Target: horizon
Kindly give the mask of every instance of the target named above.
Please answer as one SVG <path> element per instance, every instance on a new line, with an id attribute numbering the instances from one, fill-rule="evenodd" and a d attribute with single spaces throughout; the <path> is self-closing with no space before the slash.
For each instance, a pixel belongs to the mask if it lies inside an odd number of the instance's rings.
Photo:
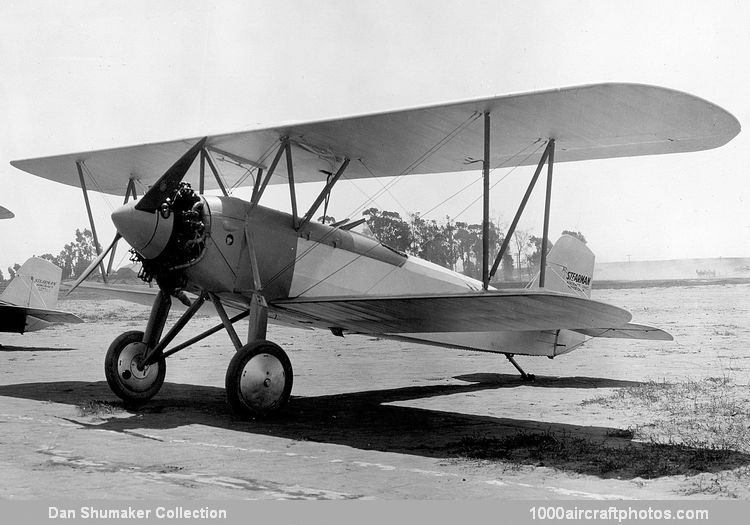
<path id="1" fill-rule="evenodd" d="M 219 7 L 195 1 L 104 5 L 78 0 L 61 3 L 40 0 L 0 6 L 0 110 L 5 124 L 0 131 L 0 182 L 4 189 L 1 203 L 17 216 L 0 222 L 5 248 L 0 254 L 2 270 L 35 254 L 58 253 L 78 229 L 90 228 L 80 190 L 31 176 L 9 166 L 10 160 L 152 142 L 275 125 L 290 121 L 311 121 L 500 95 L 614 81 L 649 84 L 687 92 L 721 106 L 743 122 L 750 118 L 750 101 L 741 87 L 750 84 L 750 36 L 743 23 L 750 18 L 750 4 L 687 2 L 640 3 L 643 8 L 583 1 L 562 4 L 512 1 L 500 5 L 478 0 L 461 3 L 358 1 L 327 0 L 315 3 L 224 2 Z M 744 159 L 750 140 L 742 133 L 727 145 L 709 151 L 555 164 L 549 240 L 564 229 L 583 232 L 600 261 L 657 260 L 750 256 L 748 189 Z M 329 215 L 348 217 L 354 204 L 378 195 L 372 206 L 395 211 L 429 210 L 479 176 L 469 171 L 461 177 L 451 174 L 403 177 L 383 192 L 391 179 L 340 181 L 333 190 Z M 491 216 L 501 223 L 511 220 L 534 168 L 508 168 L 492 171 Z M 482 192 L 480 181 L 430 213 L 430 218 L 460 215 L 468 222 L 481 222 L 481 205 L 468 206 Z M 115 232 L 108 214 L 122 203 L 122 196 L 103 195 L 88 187 L 100 245 L 107 246 Z M 543 191 L 537 186 L 518 228 L 541 235 Z M 263 205 L 288 211 L 289 199 L 283 188 L 269 187 Z M 297 194 L 303 203 L 312 199 L 318 187 L 301 185 Z M 249 190 L 240 188 L 232 195 L 247 199 Z M 639 15 L 648 8 L 648 20 Z"/>

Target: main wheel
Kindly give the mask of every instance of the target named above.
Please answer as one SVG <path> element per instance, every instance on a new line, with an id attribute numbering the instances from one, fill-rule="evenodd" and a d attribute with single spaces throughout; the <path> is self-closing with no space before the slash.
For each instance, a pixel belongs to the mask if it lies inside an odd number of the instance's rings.
<path id="1" fill-rule="evenodd" d="M 157 394 L 164 382 L 166 371 L 166 365 L 164 360 L 159 361 L 140 370 L 138 367 L 146 352 L 146 345 L 142 342 L 143 332 L 139 331 L 130 331 L 122 334 L 111 343 L 105 358 L 105 373 L 107 381 L 112 391 L 124 401 L 132 403 L 142 403 L 147 401 Z"/>
<path id="2" fill-rule="evenodd" d="M 241 348 L 232 359 L 227 370 L 225 383 L 228 401 L 231 407 L 240 414 L 253 417 L 264 417 L 278 412 L 286 405 L 290 396 L 293 382 L 293 373 L 291 363 L 287 355 L 278 345 L 266 340 L 257 340 Z"/>

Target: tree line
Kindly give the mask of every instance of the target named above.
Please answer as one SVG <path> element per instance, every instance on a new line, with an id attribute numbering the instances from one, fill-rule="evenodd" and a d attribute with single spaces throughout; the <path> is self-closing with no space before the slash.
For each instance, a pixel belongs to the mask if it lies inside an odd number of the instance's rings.
<path id="1" fill-rule="evenodd" d="M 69 279 L 80 275 L 96 257 L 97 253 L 92 232 L 88 229 L 81 230 L 76 228 L 75 235 L 75 239 L 65 245 L 58 255 L 53 255 L 48 252 L 38 257 L 47 260 L 59 266 L 62 270 L 62 279 Z M 12 267 L 8 267 L 9 280 L 13 279 L 22 265 L 16 262 Z M 5 280 L 3 273 L 0 269 L 0 282 Z"/>
<path id="2" fill-rule="evenodd" d="M 398 212 L 382 210 L 373 207 L 364 211 L 363 216 L 369 229 L 380 242 L 402 252 L 413 255 L 474 278 L 481 279 L 482 270 L 483 234 L 482 224 L 472 224 L 460 221 L 426 219 L 418 213 L 411 213 L 406 221 Z M 513 233 L 495 279 L 508 281 L 524 279 L 530 279 L 538 270 L 540 265 L 543 239 L 534 235 L 528 230 L 517 230 Z M 490 218 L 489 230 L 490 264 L 494 261 L 505 239 L 506 234 L 498 223 Z M 580 232 L 566 230 L 562 234 L 571 234 L 586 243 L 585 237 Z M 548 241 L 547 251 L 553 245 Z"/>

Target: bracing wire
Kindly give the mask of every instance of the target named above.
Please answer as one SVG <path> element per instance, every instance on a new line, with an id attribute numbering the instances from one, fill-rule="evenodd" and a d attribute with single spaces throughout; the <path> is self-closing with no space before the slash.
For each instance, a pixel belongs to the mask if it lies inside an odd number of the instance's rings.
<path id="1" fill-rule="evenodd" d="M 470 182 L 462 188 L 457 191 L 422 214 L 419 216 L 422 218 L 426 217 L 433 211 L 483 179 L 483 175 L 478 178 Z M 494 171 L 503 167 L 517 157 L 530 147 L 537 143 L 542 139 L 537 139 L 503 162 L 494 167 L 490 171 L 491 175 Z M 493 185 L 492 188 L 512 173 L 519 166 L 514 166 L 512 170 Z M 533 155 L 538 149 L 538 148 L 530 154 Z M 530 155 L 523 160 L 528 159 Z"/>
<path id="2" fill-rule="evenodd" d="M 522 160 L 520 164 L 514 166 L 510 171 L 492 185 L 491 184 L 490 191 L 509 176 L 532 156 L 536 154 L 546 142 L 540 143 L 543 139 L 537 139 L 516 153 L 510 158 L 494 167 L 490 169 L 490 174 L 500 168 L 507 164 L 512 160 L 520 155 L 529 148 L 537 144 L 539 145 Z M 424 219 L 427 215 L 442 205 L 467 189 L 476 183 L 482 180 L 483 175 L 465 186 L 424 213 L 419 216 Z M 451 219 L 454 221 L 464 213 L 478 201 L 483 196 L 481 195 L 475 199 L 466 207 Z M 418 252 L 436 240 L 433 237 L 416 246 L 416 251 Z"/>
<path id="3" fill-rule="evenodd" d="M 363 209 L 371 202 L 386 192 L 404 176 L 414 170 L 421 164 L 440 149 L 468 126 L 475 121 L 481 116 L 480 112 L 475 111 L 467 118 L 411 163 L 392 180 L 357 208 L 346 216 L 351 217 L 358 211 Z M 297 263 L 302 258 L 334 232 L 337 229 L 334 229 L 299 255 L 291 262 L 274 275 L 269 281 L 269 283 L 276 279 L 290 267 Z M 347 266 L 364 255 L 360 254 L 344 267 Z M 329 278 L 342 268 L 325 278 L 315 285 L 319 284 Z M 372 174 L 368 167 L 363 163 L 361 164 Z M 369 252 L 371 250 L 367 250 L 365 254 Z"/>
<path id="4" fill-rule="evenodd" d="M 469 117 L 447 134 L 399 173 L 387 184 L 371 198 L 373 200 L 386 192 L 402 179 L 402 177 L 412 172 L 420 165 L 444 146 L 480 117 L 482 113 L 474 111 Z M 370 201 L 368 200 L 350 212 L 346 217 L 352 217 L 360 211 L 366 208 Z"/>
<path id="5" fill-rule="evenodd" d="M 491 190 L 510 175 L 527 160 L 541 149 L 541 147 L 546 145 L 547 141 L 544 141 L 539 144 L 535 150 L 530 153 L 524 159 L 522 163 L 514 167 L 505 175 L 497 181 L 491 185 L 490 190 Z M 475 204 L 478 200 L 482 198 L 482 194 L 477 197 L 471 203 L 464 208 L 457 214 L 452 218 L 455 219 L 459 217 Z M 538 141 L 535 143 L 539 143 L 539 139 Z"/>
<path id="6" fill-rule="evenodd" d="M 85 173 L 96 188 L 97 192 L 101 195 L 102 200 L 104 201 L 111 211 L 114 211 L 114 208 L 110 202 L 106 197 L 104 192 L 101 186 L 88 167 L 85 162 L 81 162 L 81 164 L 85 172 Z"/>
<path id="7" fill-rule="evenodd" d="M 395 196 L 381 180 L 381 178 L 376 176 L 364 162 L 362 159 L 357 159 L 360 163 L 370 174 L 372 178 L 378 181 L 381 186 L 382 190 L 388 193 L 388 194 L 405 213 L 408 216 L 410 212 L 406 208 Z M 373 200 L 374 203 L 374 197 Z"/>
<path id="8" fill-rule="evenodd" d="M 236 182 L 232 185 L 231 190 L 234 190 L 245 182 L 249 176 L 253 176 L 253 181 L 255 184 L 255 179 L 258 168 L 257 167 L 247 168 L 238 163 L 238 165 L 246 169 L 246 173 Z M 262 165 L 270 156 L 277 147 L 277 143 L 275 142 L 268 147 L 257 161 L 256 160 L 257 164 Z"/>
<path id="9" fill-rule="evenodd" d="M 492 189 L 514 172 L 519 166 L 524 165 L 527 160 L 536 153 L 547 143 L 541 139 L 537 139 L 520 150 L 508 159 L 492 168 L 490 173 L 504 166 L 527 150 L 532 146 L 537 145 L 535 149 L 525 156 L 521 162 L 515 166 L 505 175 L 493 184 L 490 189 Z M 379 245 L 374 245 L 363 253 L 359 254 L 350 261 L 333 271 L 329 274 L 296 295 L 302 296 L 309 291 L 332 277 L 362 257 L 366 256 L 371 251 Z M 288 265 L 274 276 L 272 280 L 276 278 L 312 250 L 318 243 L 314 244 Z M 432 211 L 469 187 L 476 181 L 474 181 L 463 188 L 447 199 L 430 209 L 427 213 Z M 417 247 L 417 252 L 434 240 L 434 239 L 429 239 Z M 476 203 L 481 196 L 476 199 L 456 216 L 461 216 L 468 208 Z M 332 231 L 318 242 L 322 242 Z M 364 163 L 363 166 L 370 171 Z"/>

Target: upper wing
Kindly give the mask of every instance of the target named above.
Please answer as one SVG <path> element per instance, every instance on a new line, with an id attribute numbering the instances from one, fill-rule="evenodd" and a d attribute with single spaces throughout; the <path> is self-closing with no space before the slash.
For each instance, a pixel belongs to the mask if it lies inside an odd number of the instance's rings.
<path id="1" fill-rule="evenodd" d="M 510 330 L 547 330 L 563 328 L 577 328 L 582 329 L 625 325 L 632 317 L 626 310 L 597 301 L 541 290 L 514 290 L 510 291 L 413 296 L 377 297 L 367 296 L 357 297 L 299 298 L 274 301 L 272 306 L 304 315 L 326 326 L 346 329 L 355 332 L 393 334 L 435 332 L 480 332 Z"/>
<path id="2" fill-rule="evenodd" d="M 559 162 L 704 150 L 723 145 L 740 132 L 740 125 L 736 118 L 718 106 L 692 95 L 656 86 L 611 83 L 576 87 L 491 98 L 315 122 L 292 124 L 257 130 L 210 136 L 206 146 L 220 163 L 226 186 L 252 185 L 248 172 L 259 165 L 267 169 L 280 138 L 289 137 L 293 146 L 295 179 L 299 182 L 324 181 L 332 167 L 347 157 L 352 161 L 346 171 L 346 179 L 479 170 L 482 164 L 472 161 L 483 158 L 483 112 L 491 112 L 491 167 L 537 164 L 539 156 L 530 156 L 536 142 L 552 137 L 556 140 L 555 161 Z M 73 186 L 80 186 L 76 162 L 81 160 L 95 176 L 99 191 L 123 195 L 131 177 L 146 186 L 152 183 L 198 139 L 188 139 L 169 142 L 13 161 L 13 166 L 39 176 Z M 270 183 L 288 183 L 283 157 Z M 185 180 L 197 181 L 199 169 L 196 162 Z M 212 177 L 205 177 L 206 189 L 218 188 Z"/>

